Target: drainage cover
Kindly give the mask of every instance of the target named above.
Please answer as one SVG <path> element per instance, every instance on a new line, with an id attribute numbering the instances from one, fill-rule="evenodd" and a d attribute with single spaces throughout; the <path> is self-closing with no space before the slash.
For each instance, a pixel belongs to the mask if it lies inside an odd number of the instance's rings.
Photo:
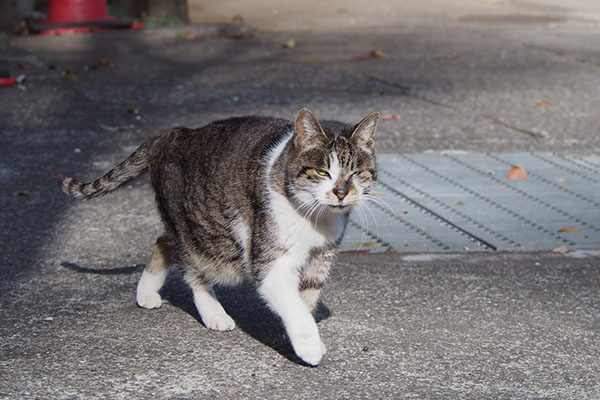
<path id="1" fill-rule="evenodd" d="M 490 251 L 540 251 L 551 250 L 564 245 L 568 249 L 600 249 L 600 158 L 568 156 L 550 153 L 468 153 L 464 154 L 378 154 L 379 171 L 375 197 L 365 205 L 354 209 L 340 251 L 384 252 L 389 251 L 423 252 Z M 520 180 L 510 180 L 506 177 L 513 166 L 525 167 L 527 178 Z"/>

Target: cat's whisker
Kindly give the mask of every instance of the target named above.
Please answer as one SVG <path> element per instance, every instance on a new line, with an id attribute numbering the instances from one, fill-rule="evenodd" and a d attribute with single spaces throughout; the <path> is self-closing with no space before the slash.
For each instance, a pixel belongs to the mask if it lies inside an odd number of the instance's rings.
<path id="1" fill-rule="evenodd" d="M 315 200 L 308 211 L 305 216 L 305 218 L 310 219 L 312 219 L 313 214 L 317 211 L 320 205 L 321 204 L 317 201 L 319 200 Z M 316 226 L 316 221 L 315 224 Z"/>
<path id="2" fill-rule="evenodd" d="M 380 198 L 369 194 L 365 195 L 365 199 L 385 208 L 390 212 L 396 217 L 397 217 L 397 215 L 395 211 L 387 202 Z"/>
<path id="3" fill-rule="evenodd" d="M 315 225 L 317 225 L 318 220 L 322 213 L 327 207 L 327 205 L 323 204 L 321 204 L 319 210 L 318 209 L 317 215 L 315 221 Z"/>
<path id="4" fill-rule="evenodd" d="M 377 219 L 373 211 L 369 208 L 367 203 L 363 203 L 362 202 L 361 207 L 364 207 L 371 215 L 375 223 L 377 236 L 380 236 L 379 232 L 379 228 Z"/>
<path id="5" fill-rule="evenodd" d="M 366 219 L 366 217 L 361 207 L 361 203 L 357 203 L 357 205 L 356 209 L 359 217 L 359 221 L 360 225 L 363 229 L 360 244 L 355 251 L 359 251 L 362 247 L 363 243 L 366 241 L 367 237 L 368 227 L 368 223 Z"/>
<path id="6" fill-rule="evenodd" d="M 307 209 L 304 213 L 304 218 L 310 218 L 310 214 L 311 214 L 313 209 L 318 202 L 316 199 L 311 199 L 307 201 L 306 201 L 299 206 L 296 210 L 296 212 L 300 213 L 303 209 Z"/>
<path id="7" fill-rule="evenodd" d="M 302 203 L 296 208 L 296 212 L 298 212 L 298 213 L 303 209 L 311 206 L 318 201 L 315 199 L 310 199 Z"/>

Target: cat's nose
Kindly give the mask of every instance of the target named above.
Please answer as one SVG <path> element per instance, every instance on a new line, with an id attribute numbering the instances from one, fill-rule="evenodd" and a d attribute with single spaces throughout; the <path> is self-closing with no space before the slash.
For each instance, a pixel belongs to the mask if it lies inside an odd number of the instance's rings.
<path id="1" fill-rule="evenodd" d="M 337 187 L 332 190 L 333 192 L 340 201 L 344 199 L 348 193 L 348 188 L 344 186 L 345 187 Z"/>

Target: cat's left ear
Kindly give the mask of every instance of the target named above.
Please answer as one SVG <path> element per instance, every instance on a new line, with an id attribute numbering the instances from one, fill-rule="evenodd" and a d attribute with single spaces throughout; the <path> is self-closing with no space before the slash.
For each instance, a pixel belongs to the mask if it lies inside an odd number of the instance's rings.
<path id="1" fill-rule="evenodd" d="M 370 150 L 373 150 L 373 138 L 375 131 L 376 127 L 380 114 L 379 112 L 372 112 L 367 116 L 359 123 L 358 123 L 351 136 L 351 140 L 355 140 L 361 145 L 365 147 Z"/>

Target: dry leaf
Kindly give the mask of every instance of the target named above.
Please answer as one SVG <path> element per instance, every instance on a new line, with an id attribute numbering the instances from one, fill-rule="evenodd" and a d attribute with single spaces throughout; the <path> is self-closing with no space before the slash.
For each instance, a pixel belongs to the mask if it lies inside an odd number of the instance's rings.
<path id="1" fill-rule="evenodd" d="M 385 57 L 384 53 L 380 50 L 379 49 L 375 49 L 371 51 L 357 56 L 355 58 L 359 60 L 364 60 L 372 58 L 383 58 Z"/>
<path id="2" fill-rule="evenodd" d="M 101 61 L 101 65 L 105 67 L 115 67 L 115 65 L 111 60 L 107 59 L 102 59 Z"/>
<path id="3" fill-rule="evenodd" d="M 509 180 L 522 180 L 526 179 L 527 175 L 527 172 L 525 168 L 518 166 L 513 166 L 509 172 L 507 176 L 508 181 Z"/>
<path id="4" fill-rule="evenodd" d="M 558 178 L 556 181 L 559 183 L 563 183 L 568 182 L 568 179 L 566 178 Z"/>
<path id="5" fill-rule="evenodd" d="M 193 40 L 198 38 L 198 35 L 195 33 L 191 32 L 187 32 L 183 34 L 182 33 L 182 38 L 183 38 L 187 40 Z"/>
<path id="6" fill-rule="evenodd" d="M 565 227 L 561 229 L 557 232 L 561 233 L 568 232 L 566 233 L 573 232 L 582 232 L 582 229 L 577 227 Z"/>
<path id="7" fill-rule="evenodd" d="M 550 105 L 551 103 L 547 101 L 543 100 L 540 101 L 536 104 L 541 107 L 546 107 Z"/>
<path id="8" fill-rule="evenodd" d="M 463 206 L 466 204 L 462 202 L 457 202 L 456 205 L 459 206 Z"/>
<path id="9" fill-rule="evenodd" d="M 562 245 L 558 247 L 553 249 L 552 252 L 552 253 L 557 254 L 566 254 L 568 251 L 567 247 L 564 245 Z"/>
<path id="10" fill-rule="evenodd" d="M 359 243 L 353 244 L 353 247 L 360 247 L 358 248 L 365 247 L 378 247 L 380 246 L 379 243 L 375 242 L 362 242 L 364 243 Z"/>
<path id="11" fill-rule="evenodd" d="M 381 114 L 380 117 L 383 120 L 399 120 L 401 119 L 401 115 L 399 114 Z"/>
<path id="12" fill-rule="evenodd" d="M 385 56 L 384 54 L 381 50 L 377 49 L 376 49 L 371 52 L 371 55 L 376 58 L 384 58 Z"/>
<path id="13" fill-rule="evenodd" d="M 295 48 L 296 43 L 294 38 L 291 38 L 286 41 L 286 42 L 282 44 L 282 47 L 291 49 L 294 48 Z"/>

